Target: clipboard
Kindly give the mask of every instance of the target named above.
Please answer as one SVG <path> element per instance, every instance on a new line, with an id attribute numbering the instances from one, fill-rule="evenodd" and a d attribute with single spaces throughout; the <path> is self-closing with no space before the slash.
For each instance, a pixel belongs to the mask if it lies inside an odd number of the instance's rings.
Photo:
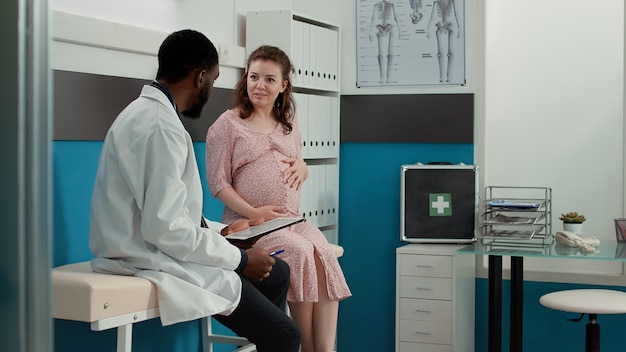
<path id="1" fill-rule="evenodd" d="M 293 218 L 279 217 L 265 222 L 230 234 L 224 237 L 228 240 L 232 242 L 246 241 L 257 238 L 298 223 L 305 221 L 305 219 L 300 217 Z"/>

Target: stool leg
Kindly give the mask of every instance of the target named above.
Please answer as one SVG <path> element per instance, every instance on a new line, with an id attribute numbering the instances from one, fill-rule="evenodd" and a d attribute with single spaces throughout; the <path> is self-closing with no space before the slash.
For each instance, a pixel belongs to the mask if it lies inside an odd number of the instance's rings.
<path id="1" fill-rule="evenodd" d="M 597 314 L 589 314 L 589 321 L 586 326 L 586 347 L 585 352 L 600 352 L 600 326 L 597 322 Z"/>

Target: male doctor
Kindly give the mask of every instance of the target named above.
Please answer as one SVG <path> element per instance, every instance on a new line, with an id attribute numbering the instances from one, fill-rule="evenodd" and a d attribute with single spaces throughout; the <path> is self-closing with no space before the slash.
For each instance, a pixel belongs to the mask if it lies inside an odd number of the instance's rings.
<path id="1" fill-rule="evenodd" d="M 119 114 L 107 133 L 101 154 L 91 203 L 90 222 L 90 246 L 95 256 L 91 263 L 94 271 L 143 277 L 156 284 L 162 325 L 168 325 L 211 315 L 235 332 L 255 343 L 259 352 L 298 351 L 301 331 L 284 312 L 290 270 L 282 260 L 269 256 L 265 250 L 247 246 L 241 249 L 230 244 L 222 235 L 256 224 L 259 220 L 243 220 L 227 226 L 209 221 L 202 216 L 203 193 L 191 138 L 181 122 L 179 114 L 197 119 L 209 97 L 219 73 L 217 50 L 208 38 L 194 30 L 182 30 L 170 34 L 161 45 L 158 54 L 158 70 L 155 81 L 143 87 L 140 95 Z"/>

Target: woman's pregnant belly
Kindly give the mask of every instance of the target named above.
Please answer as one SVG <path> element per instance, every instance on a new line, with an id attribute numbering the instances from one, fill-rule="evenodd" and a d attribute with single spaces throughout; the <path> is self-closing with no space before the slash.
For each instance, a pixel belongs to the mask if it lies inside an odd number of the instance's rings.
<path id="1" fill-rule="evenodd" d="M 240 168 L 233 182 L 233 187 L 241 197 L 254 207 L 258 207 L 272 205 L 283 206 L 285 211 L 298 215 L 300 192 L 285 183 L 286 177 L 282 174 L 290 166 L 283 161 L 286 157 L 276 152 L 268 152 L 250 163 Z"/>

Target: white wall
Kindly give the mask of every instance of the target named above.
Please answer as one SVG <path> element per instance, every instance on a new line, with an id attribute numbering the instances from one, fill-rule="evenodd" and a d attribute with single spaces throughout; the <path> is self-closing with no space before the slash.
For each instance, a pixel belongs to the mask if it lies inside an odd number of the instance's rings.
<path id="1" fill-rule="evenodd" d="M 341 10 L 345 19 L 342 24 L 342 94 L 384 94 L 475 93 L 475 163 L 480 166 L 481 190 L 486 185 L 551 187 L 553 191 L 553 231 L 560 229 L 559 213 L 573 210 L 583 212 L 589 219 L 585 224 L 585 230 L 607 240 L 614 240 L 613 218 L 623 216 L 625 199 L 624 106 L 624 21 L 625 13 L 623 0 L 518 0 L 512 1 L 490 0 L 466 0 L 467 87 L 356 88 L 355 1 L 341 1 Z M 590 261 L 529 261 L 525 267 L 532 272 L 526 277 L 539 280 L 553 280 L 555 271 L 570 281 L 615 283 L 622 280 L 622 264 Z M 577 275 L 581 272 L 588 272 L 593 275 Z"/>
<path id="2" fill-rule="evenodd" d="M 575 211 L 583 212 L 588 218 L 583 230 L 608 241 L 614 241 L 613 219 L 624 214 L 624 0 L 556 0 L 546 1 L 536 0 L 512 1 L 486 0 L 485 96 L 485 132 L 482 151 L 478 152 L 487 185 L 520 186 L 547 186 L 553 189 L 553 231 L 561 230 L 560 213 Z M 618 274 L 623 271 L 620 263 L 549 261 L 529 261 L 526 269 L 540 271 L 556 271 Z"/>
<path id="3" fill-rule="evenodd" d="M 50 8 L 53 12 L 79 15 L 86 19 L 95 19 L 73 29 L 66 23 L 53 23 L 53 36 L 60 27 L 80 33 L 97 28 L 89 40 L 96 38 L 98 26 L 117 24 L 120 32 L 116 34 L 125 40 L 127 47 L 145 46 L 147 40 L 155 47 L 152 53 L 113 50 L 100 46 L 88 46 L 54 40 L 51 50 L 51 64 L 53 69 L 144 79 L 154 79 L 157 70 L 156 54 L 158 47 L 167 34 L 179 29 L 190 28 L 203 32 L 216 45 L 222 44 L 235 45 L 235 22 L 234 3 L 215 0 L 187 0 L 183 1 L 167 0 L 109 0 L 105 1 L 93 0 L 52 0 Z M 221 76 L 216 82 L 217 87 L 232 88 L 241 73 L 241 69 L 225 67 L 221 69 Z"/>
<path id="4" fill-rule="evenodd" d="M 152 30 L 151 41 L 180 28 L 192 28 L 202 31 L 217 44 L 245 46 L 245 12 L 253 10 L 290 9 L 341 26 L 342 35 L 341 94 L 392 94 L 475 93 L 475 162 L 481 169 L 482 185 L 543 186 L 553 187 L 554 230 L 559 227 L 558 213 L 573 210 L 584 212 L 588 219 L 584 229 L 607 240 L 613 236 L 612 218 L 624 215 L 624 166 L 624 0 L 552 0 L 548 2 L 537 0 L 465 0 L 467 85 L 460 87 L 356 88 L 355 0 L 332 1 L 278 0 L 265 1 L 247 0 L 222 1 L 216 0 L 107 0 L 52 0 L 51 9 Z M 52 49 L 52 68 L 150 79 L 154 77 L 157 62 L 154 54 L 123 52 L 102 48 L 88 48 L 70 43 L 55 42 Z M 224 67 L 216 86 L 231 89 L 242 70 Z M 615 274 L 622 271 L 620 264 L 601 264 L 593 270 Z M 537 271 L 545 271 L 546 265 L 538 263 Z"/>
<path id="5" fill-rule="evenodd" d="M 190 28 L 200 31 L 209 37 L 216 46 L 225 45 L 240 47 L 245 47 L 245 15 L 247 11 L 266 10 L 291 9 L 295 12 L 309 14 L 314 18 L 338 24 L 341 19 L 340 11 L 326 11 L 336 6 L 332 0 L 323 0 L 314 2 L 299 0 L 234 0 L 230 1 L 210 0 L 106 0 L 51 0 L 50 10 L 57 13 L 78 15 L 73 20 L 94 19 L 75 25 L 59 22 L 52 24 L 53 36 L 60 28 L 70 31 L 70 37 L 82 36 L 89 41 L 98 41 L 97 45 L 89 45 L 56 38 L 51 49 L 51 65 L 53 69 L 144 79 L 153 79 L 157 70 L 156 54 L 158 47 L 167 34 L 179 29 Z M 242 69 L 223 65 L 215 87 L 232 88 L 242 73 Z M 106 31 L 98 31 L 102 26 L 118 32 L 114 33 L 124 40 L 125 50 L 107 47 L 101 43 L 111 37 Z M 138 52 L 127 48 L 154 46 L 153 52 Z M 246 60 L 242 57 L 242 66 Z M 117 28 L 111 29 L 113 24 Z"/>

